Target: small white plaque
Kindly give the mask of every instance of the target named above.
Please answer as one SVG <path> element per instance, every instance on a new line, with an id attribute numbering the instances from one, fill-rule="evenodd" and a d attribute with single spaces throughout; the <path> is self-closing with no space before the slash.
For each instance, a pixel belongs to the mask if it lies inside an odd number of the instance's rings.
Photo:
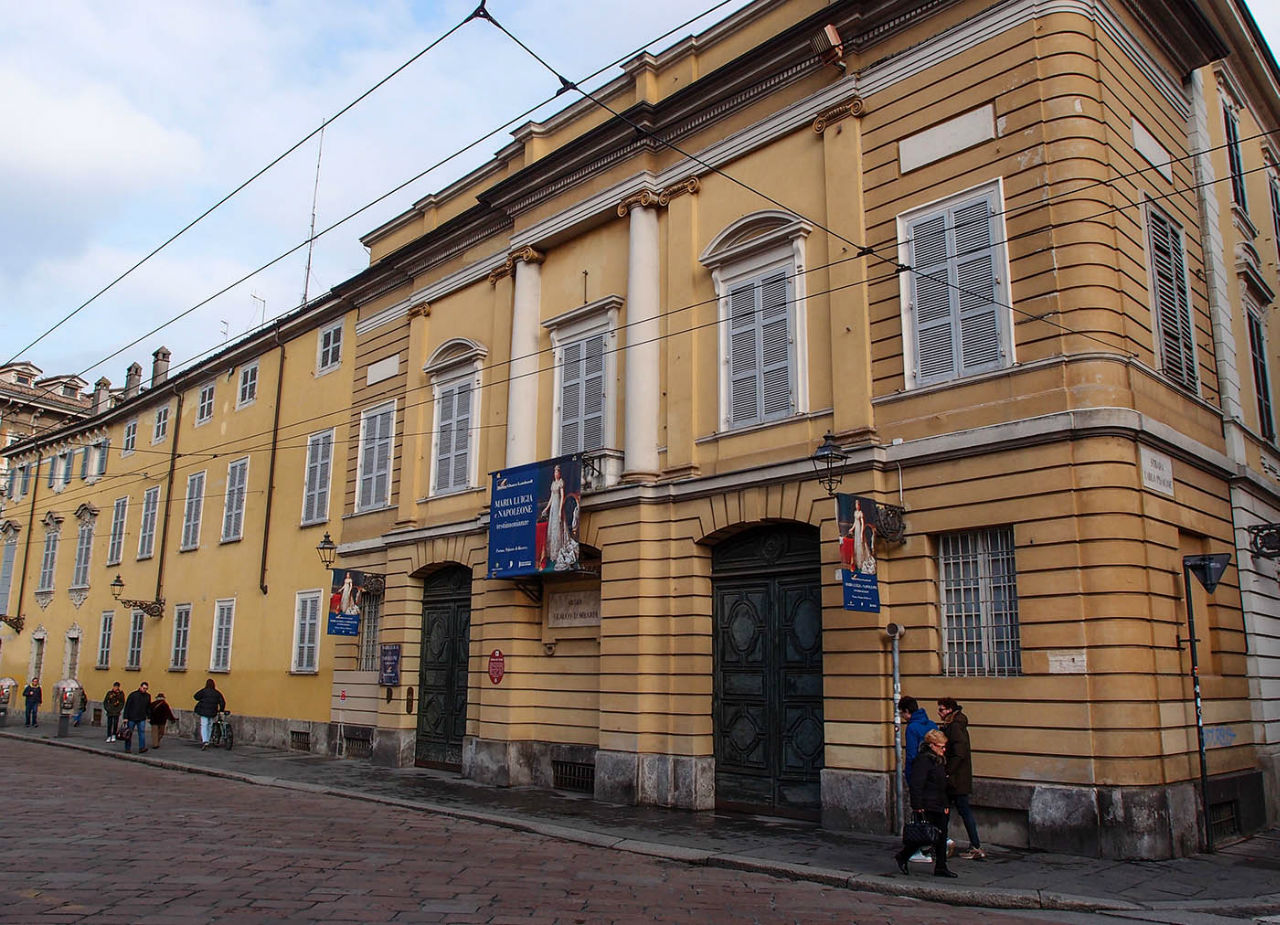
<path id="1" fill-rule="evenodd" d="M 581 590 L 552 592 L 548 594 L 546 599 L 548 627 L 561 627 L 592 626 L 600 624 L 601 595 L 599 589 L 585 589 Z"/>
<path id="2" fill-rule="evenodd" d="M 904 174 L 994 138 L 995 134 L 994 105 L 988 104 L 902 139 L 899 143 L 899 156 L 900 172 Z"/>
<path id="3" fill-rule="evenodd" d="M 1141 122 L 1134 117 L 1131 122 L 1135 150 L 1162 175 L 1169 180 L 1173 179 L 1171 160 L 1169 153 L 1147 129 Z"/>
<path id="4" fill-rule="evenodd" d="M 1049 652 L 1048 656 L 1049 666 L 1049 672 L 1055 674 L 1082 674 L 1087 673 L 1087 662 L 1085 650 L 1059 650 Z"/>
<path id="5" fill-rule="evenodd" d="M 371 363 L 367 369 L 367 384 L 371 385 L 389 378 L 398 373 L 399 354 Z"/>
<path id="6" fill-rule="evenodd" d="M 1145 488 L 1171 496 L 1175 495 L 1172 462 L 1170 457 L 1145 447 L 1140 447 L 1140 464 L 1142 472 L 1142 481 Z"/>

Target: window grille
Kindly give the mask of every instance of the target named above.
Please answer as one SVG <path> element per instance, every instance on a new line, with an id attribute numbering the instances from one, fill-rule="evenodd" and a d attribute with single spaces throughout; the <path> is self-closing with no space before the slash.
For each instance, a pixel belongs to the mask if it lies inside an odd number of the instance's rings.
<path id="1" fill-rule="evenodd" d="M 362 617 L 360 627 L 359 650 L 359 671 L 380 671 L 379 626 L 380 622 L 381 596 L 366 593 L 362 600 Z"/>
<path id="2" fill-rule="evenodd" d="M 590 763 L 558 760 L 552 760 L 553 774 L 553 787 L 557 789 L 588 793 L 594 793 L 594 765 Z"/>
<path id="3" fill-rule="evenodd" d="M 971 532 L 942 535 L 939 541 L 939 568 L 944 635 L 944 669 L 946 674 L 956 676 L 1010 676 L 1021 674 L 1021 660 L 1014 543 L 1012 527 L 1000 527 Z"/>
<path id="4" fill-rule="evenodd" d="M 309 731 L 290 730 L 290 749 L 299 751 L 310 752 L 310 735 Z"/>

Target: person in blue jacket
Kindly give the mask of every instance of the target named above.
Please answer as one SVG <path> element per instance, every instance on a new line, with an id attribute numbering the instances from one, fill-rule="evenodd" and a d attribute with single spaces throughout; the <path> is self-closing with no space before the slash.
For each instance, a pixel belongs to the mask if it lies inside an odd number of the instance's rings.
<path id="1" fill-rule="evenodd" d="M 920 708 L 916 699 L 905 695 L 899 700 L 898 709 L 905 727 L 904 738 L 904 775 L 909 785 L 915 759 L 918 755 L 926 733 L 939 727 L 929 719 L 925 710 Z"/>

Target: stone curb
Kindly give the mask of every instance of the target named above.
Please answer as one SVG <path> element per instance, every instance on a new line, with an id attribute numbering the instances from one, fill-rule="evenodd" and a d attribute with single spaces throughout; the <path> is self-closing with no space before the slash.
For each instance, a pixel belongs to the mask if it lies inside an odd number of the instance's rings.
<path id="1" fill-rule="evenodd" d="M 436 814 L 565 841 L 618 850 L 676 862 L 757 873 L 795 881 L 808 881 L 835 887 L 959 906 L 1000 909 L 1034 909 L 1083 912 L 1162 910 L 1197 911 L 1256 916 L 1280 913 L 1280 893 L 1267 893 L 1250 898 L 1143 903 L 1072 895 L 1053 891 L 952 886 L 886 875 L 871 875 L 640 840 L 555 824 L 436 804 L 421 800 L 408 800 L 330 786 L 182 763 L 174 760 L 44 738 L 35 739 L 0 729 L 0 737 L 72 749 L 122 760 L 127 759 L 161 768 L 257 785 L 363 801 Z"/>

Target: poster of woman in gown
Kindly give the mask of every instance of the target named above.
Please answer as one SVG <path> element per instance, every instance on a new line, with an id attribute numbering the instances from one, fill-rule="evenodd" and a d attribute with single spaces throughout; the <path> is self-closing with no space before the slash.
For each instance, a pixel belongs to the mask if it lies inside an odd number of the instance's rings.
<path id="1" fill-rule="evenodd" d="M 878 519 L 877 507 L 873 499 L 837 493 L 837 519 L 843 575 L 845 609 L 875 612 L 880 610 L 877 577 L 877 562 L 874 551 Z"/>
<path id="2" fill-rule="evenodd" d="M 579 556 L 578 531 L 579 523 L 580 469 L 565 465 L 566 460 L 560 460 L 551 465 L 545 487 L 540 485 L 536 559 L 538 571 L 565 571 L 577 568 Z"/>

